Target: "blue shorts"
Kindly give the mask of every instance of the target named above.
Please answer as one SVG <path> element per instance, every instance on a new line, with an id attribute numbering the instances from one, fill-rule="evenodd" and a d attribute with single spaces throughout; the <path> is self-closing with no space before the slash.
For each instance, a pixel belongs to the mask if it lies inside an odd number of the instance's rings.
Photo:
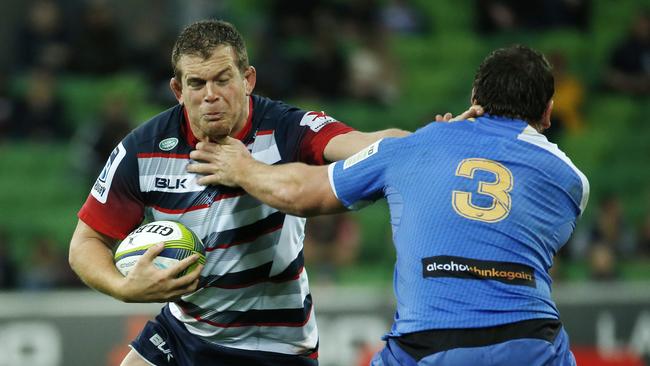
<path id="1" fill-rule="evenodd" d="M 149 321 L 135 340 L 131 343 L 131 347 L 141 356 L 150 363 L 157 366 L 190 366 L 194 365 L 209 366 L 235 366 L 248 365 L 271 366 L 317 366 L 318 362 L 316 358 L 317 353 L 303 356 L 260 351 L 251 351 L 225 347 L 209 343 L 190 333 L 183 324 L 173 317 L 166 305 L 153 321 Z"/>
<path id="2" fill-rule="evenodd" d="M 453 366 L 464 366 L 468 365 L 483 366 L 514 365 L 539 366 L 576 366 L 576 361 L 569 348 L 568 336 L 561 326 L 549 336 L 549 331 L 544 337 L 532 338 L 518 338 L 503 340 L 497 343 L 493 343 L 488 339 L 493 339 L 493 334 L 488 334 L 485 338 L 482 333 L 468 344 L 475 344 L 474 340 L 478 339 L 482 346 L 455 346 L 447 344 L 442 350 L 428 354 L 421 354 L 422 346 L 414 352 L 406 352 L 407 347 L 394 338 L 388 338 L 385 347 L 374 356 L 370 366 L 432 366 L 436 365 Z M 427 336 L 436 333 L 431 331 Z M 481 343 L 481 337 L 485 341 Z"/>

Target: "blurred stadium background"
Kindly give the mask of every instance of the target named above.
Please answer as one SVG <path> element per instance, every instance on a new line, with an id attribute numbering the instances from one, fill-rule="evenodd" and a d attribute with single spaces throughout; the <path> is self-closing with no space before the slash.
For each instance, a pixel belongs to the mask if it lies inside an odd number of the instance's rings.
<path id="1" fill-rule="evenodd" d="M 555 296 L 581 365 L 650 365 L 650 125 L 645 121 L 650 113 L 650 0 L 482 0 L 226 1 L 135 0 L 124 2 L 86 0 L 3 0 L 0 10 L 0 187 L 0 366 L 69 365 L 118 365 L 128 342 L 160 305 L 124 304 L 85 289 L 67 267 L 67 246 L 76 221 L 76 214 L 110 151 L 127 131 L 175 102 L 168 89 L 170 48 L 181 28 L 192 21 L 213 16 L 233 22 L 247 40 L 251 63 L 258 68 L 257 93 L 313 110 L 321 110 L 361 130 L 369 131 L 394 126 L 414 130 L 424 125 L 440 112 L 460 112 L 467 107 L 474 71 L 490 49 L 520 42 L 543 50 L 556 69 L 555 121 L 550 136 L 589 177 L 592 189 L 590 204 L 570 243 L 558 255 L 554 269 Z M 391 275 L 394 257 L 386 206 L 381 201 L 361 212 L 312 220 L 307 229 L 306 254 L 319 316 L 322 365 L 358 365 L 380 345 L 379 337 L 390 324 L 392 313 Z"/>

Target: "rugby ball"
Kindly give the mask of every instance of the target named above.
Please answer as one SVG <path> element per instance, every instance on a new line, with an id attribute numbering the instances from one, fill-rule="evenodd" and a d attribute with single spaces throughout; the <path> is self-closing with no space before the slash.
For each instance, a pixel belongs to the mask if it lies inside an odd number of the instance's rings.
<path id="1" fill-rule="evenodd" d="M 118 246 L 114 255 L 114 261 L 117 268 L 124 276 L 128 275 L 144 252 L 149 248 L 157 243 L 164 242 L 165 247 L 159 255 L 154 259 L 153 264 L 157 267 L 162 269 L 170 267 L 195 253 L 200 255 L 199 260 L 180 273 L 179 277 L 191 272 L 200 264 L 205 264 L 205 247 L 198 236 L 181 223 L 172 221 L 155 221 L 140 226 L 129 234 Z"/>

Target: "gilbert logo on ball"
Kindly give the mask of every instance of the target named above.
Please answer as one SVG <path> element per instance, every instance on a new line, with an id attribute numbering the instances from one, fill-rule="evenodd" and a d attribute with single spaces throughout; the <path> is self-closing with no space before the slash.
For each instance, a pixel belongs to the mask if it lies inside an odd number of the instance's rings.
<path id="1" fill-rule="evenodd" d="M 181 223 L 170 221 L 155 221 L 143 225 L 139 227 L 132 232 L 120 243 L 115 252 L 114 259 L 117 268 L 125 277 L 129 273 L 146 250 L 157 243 L 163 242 L 165 247 L 161 253 L 154 259 L 153 264 L 160 268 L 167 268 L 172 266 L 195 253 L 200 255 L 199 260 L 190 266 L 178 276 L 181 276 L 192 271 L 200 264 L 205 264 L 205 249 L 203 244 L 199 237 Z"/>

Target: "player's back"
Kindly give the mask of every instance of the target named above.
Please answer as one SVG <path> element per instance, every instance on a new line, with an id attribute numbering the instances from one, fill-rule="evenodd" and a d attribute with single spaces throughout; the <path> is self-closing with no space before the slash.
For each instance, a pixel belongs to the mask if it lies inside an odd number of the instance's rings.
<path id="1" fill-rule="evenodd" d="M 382 143 L 379 148 L 394 152 L 386 165 L 384 191 L 390 206 L 397 256 L 395 287 L 398 304 L 395 324 L 392 331 L 395 335 L 428 329 L 484 327 L 537 318 L 558 318 L 559 314 L 550 296 L 551 279 L 547 273 L 554 255 L 571 235 L 577 218 L 585 207 L 589 188 L 586 179 L 558 148 L 522 121 L 485 117 L 476 120 L 447 124 L 434 123 L 403 139 L 389 140 Z"/>

